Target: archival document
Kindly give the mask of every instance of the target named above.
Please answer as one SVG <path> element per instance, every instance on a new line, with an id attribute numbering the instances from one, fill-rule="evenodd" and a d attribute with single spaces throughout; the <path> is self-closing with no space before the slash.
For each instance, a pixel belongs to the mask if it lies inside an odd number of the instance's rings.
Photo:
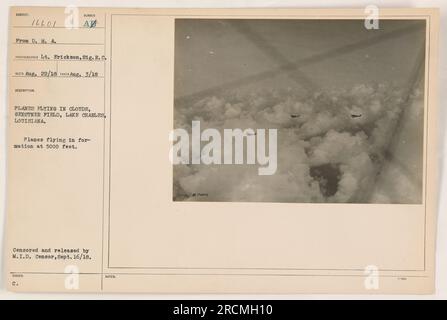
<path id="1" fill-rule="evenodd" d="M 373 6 L 357 9 L 168 9 L 79 8 L 71 7 L 11 7 L 9 20 L 7 190 L 6 284 L 11 291 L 80 292 L 225 293 L 387 293 L 429 294 L 434 292 L 435 242 L 437 200 L 437 61 L 438 9 L 381 9 Z"/>

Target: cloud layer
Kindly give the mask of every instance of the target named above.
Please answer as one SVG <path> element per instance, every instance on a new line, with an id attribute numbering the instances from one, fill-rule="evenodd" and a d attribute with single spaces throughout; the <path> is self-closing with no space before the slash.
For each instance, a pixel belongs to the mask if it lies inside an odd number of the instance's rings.
<path id="1" fill-rule="evenodd" d="M 397 187 L 388 197 L 384 195 L 384 190 L 394 183 L 408 184 L 408 174 L 397 168 L 388 169 L 396 148 L 394 140 L 402 126 L 402 117 L 416 129 L 421 131 L 416 135 L 422 137 L 422 126 L 423 108 L 421 92 L 417 90 L 407 102 L 404 90 L 385 84 L 373 85 L 360 85 L 347 89 L 324 92 L 304 93 L 294 89 L 279 90 L 273 89 L 248 92 L 234 90 L 221 96 L 210 96 L 191 104 L 175 105 L 174 127 L 190 130 L 192 120 L 200 120 L 202 129 L 208 128 L 226 129 L 269 128 L 278 129 L 278 166 L 276 174 L 269 176 L 258 176 L 257 165 L 174 165 L 174 200 L 230 201 L 307 202 L 390 202 L 395 203 L 420 202 L 420 185 L 402 188 L 402 194 Z M 385 169 L 393 173 L 393 182 L 379 177 Z M 422 150 L 413 150 L 416 157 L 421 155 Z M 383 185 L 379 190 L 376 185 Z"/>

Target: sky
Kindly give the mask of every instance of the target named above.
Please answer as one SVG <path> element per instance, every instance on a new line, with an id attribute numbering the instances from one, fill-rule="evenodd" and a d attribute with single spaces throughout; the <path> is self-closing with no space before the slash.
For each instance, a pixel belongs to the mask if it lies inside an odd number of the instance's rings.
<path id="1" fill-rule="evenodd" d="M 425 21 L 405 20 L 380 20 L 378 30 L 366 30 L 362 20 L 222 20 L 176 19 L 175 40 L 176 51 L 175 60 L 175 94 L 176 98 L 192 94 L 274 69 L 287 63 L 292 63 L 315 57 L 316 61 L 312 61 L 300 69 L 306 78 L 319 88 L 332 88 L 347 87 L 360 83 L 367 84 L 392 80 L 399 85 L 408 80 L 411 69 L 419 52 L 424 46 L 425 33 L 424 31 Z M 273 76 L 267 75 L 255 81 L 249 81 L 245 85 L 248 89 L 252 86 L 293 86 L 297 83 L 283 73 Z M 387 38 L 382 36 L 397 30 L 405 30 Z M 341 53 L 333 53 L 336 49 L 348 47 Z M 374 41 L 381 37 L 385 40 Z"/>

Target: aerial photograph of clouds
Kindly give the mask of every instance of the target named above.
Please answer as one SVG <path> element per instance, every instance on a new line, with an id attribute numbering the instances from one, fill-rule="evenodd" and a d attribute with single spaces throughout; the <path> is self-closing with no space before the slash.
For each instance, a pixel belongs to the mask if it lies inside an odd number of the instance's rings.
<path id="1" fill-rule="evenodd" d="M 211 127 L 223 133 L 225 129 L 277 129 L 277 162 L 275 174 L 258 175 L 259 164 L 187 163 L 173 165 L 173 201 L 313 203 L 421 204 L 423 200 L 424 160 L 425 78 L 426 20 L 380 20 L 377 28 L 367 28 L 362 19 L 345 20 L 281 19 L 217 19 L 175 19 L 174 118 L 174 128 L 183 128 L 190 133 L 193 121 L 200 121 L 201 131 Z"/>

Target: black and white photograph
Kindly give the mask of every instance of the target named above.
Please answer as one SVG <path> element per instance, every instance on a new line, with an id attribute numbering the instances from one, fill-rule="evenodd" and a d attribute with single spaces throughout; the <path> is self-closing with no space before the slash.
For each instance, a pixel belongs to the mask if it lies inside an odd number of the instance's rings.
<path id="1" fill-rule="evenodd" d="M 243 161 L 229 163 L 224 161 L 226 150 L 213 149 L 215 163 L 187 162 L 173 165 L 173 201 L 312 203 L 346 203 L 421 204 L 423 199 L 424 128 L 426 21 L 415 19 L 381 19 L 379 25 L 367 25 L 364 19 L 208 19 L 186 19 L 176 18 L 175 23 L 174 127 L 190 132 L 194 123 L 199 124 L 202 133 L 201 152 L 212 139 L 203 140 L 203 130 L 213 129 L 221 133 L 222 140 L 213 145 L 224 147 L 224 130 L 239 129 L 243 132 Z M 258 150 L 265 141 L 265 156 L 276 163 L 270 174 L 259 174 L 260 162 L 247 162 L 250 141 L 255 142 Z M 276 131 L 276 148 L 271 147 L 272 138 L 267 132 Z"/>

